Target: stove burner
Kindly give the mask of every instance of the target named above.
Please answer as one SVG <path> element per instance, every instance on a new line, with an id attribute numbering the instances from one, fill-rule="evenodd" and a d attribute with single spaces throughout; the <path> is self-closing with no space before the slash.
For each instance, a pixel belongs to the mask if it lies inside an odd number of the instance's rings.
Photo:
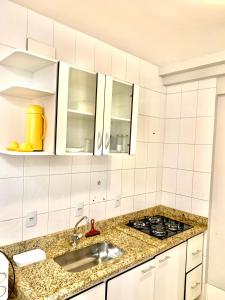
<path id="1" fill-rule="evenodd" d="M 130 220 L 128 224 L 127 225 L 138 230 L 142 232 L 150 235 L 162 240 L 169 237 L 191 228 L 192 226 L 183 223 L 163 216 L 157 215 L 155 216 L 145 216 L 144 219 L 136 220 Z"/>

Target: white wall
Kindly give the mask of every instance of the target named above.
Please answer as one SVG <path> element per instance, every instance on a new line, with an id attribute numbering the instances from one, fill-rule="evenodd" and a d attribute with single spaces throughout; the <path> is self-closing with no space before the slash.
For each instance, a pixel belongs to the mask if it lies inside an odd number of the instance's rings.
<path id="1" fill-rule="evenodd" d="M 216 93 L 216 78 L 198 81 L 171 86 L 167 88 L 165 119 L 165 137 L 163 163 L 162 198 L 162 203 L 172 207 L 207 217 L 209 208 L 209 198 L 211 174 L 212 150 L 213 139 L 214 117 Z"/>
<path id="2" fill-rule="evenodd" d="M 165 100 L 164 89 L 158 74 L 158 67 L 143 60 L 105 44 L 95 39 L 17 5 L 7 0 L 0 0 L 0 58 L 13 48 L 26 49 L 26 37 L 30 38 L 41 43 L 40 51 L 46 51 L 46 45 L 56 49 L 56 58 L 79 66 L 84 68 L 109 74 L 119 79 L 131 81 L 140 85 L 140 98 L 137 152 L 136 156 L 118 155 L 106 157 L 14 157 L 0 156 L 0 245 L 16 242 L 67 228 L 75 223 L 75 208 L 80 202 L 84 203 L 84 214 L 99 220 L 152 206 L 161 199 L 161 188 L 162 160 L 164 133 L 164 104 Z M 38 225 L 29 229 L 25 227 L 25 218 L 27 213 L 34 210 L 38 212 Z M 97 192 L 99 196 L 99 202 L 92 204 L 92 195 Z M 114 208 L 115 199 L 119 194 L 121 201 L 119 207 Z M 103 181 L 101 187 L 97 188 L 97 180 Z"/>

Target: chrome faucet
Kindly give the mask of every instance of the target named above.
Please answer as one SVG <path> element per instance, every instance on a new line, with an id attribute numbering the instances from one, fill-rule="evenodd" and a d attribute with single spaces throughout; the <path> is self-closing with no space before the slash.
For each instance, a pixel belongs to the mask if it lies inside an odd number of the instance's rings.
<path id="1" fill-rule="evenodd" d="M 78 220 L 74 227 L 74 229 L 72 237 L 72 243 L 73 247 L 76 247 L 78 242 L 83 236 L 83 234 L 81 233 L 78 234 L 77 231 L 78 225 L 84 220 L 85 220 L 87 225 L 89 222 L 89 218 L 87 216 L 83 216 L 80 220 Z"/>

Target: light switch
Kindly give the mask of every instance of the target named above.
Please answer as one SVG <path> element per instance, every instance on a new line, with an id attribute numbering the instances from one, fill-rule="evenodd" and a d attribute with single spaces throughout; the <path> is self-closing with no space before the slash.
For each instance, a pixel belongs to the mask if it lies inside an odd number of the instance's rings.
<path id="1" fill-rule="evenodd" d="M 27 213 L 26 218 L 26 226 L 27 228 L 36 226 L 37 224 L 37 211 L 34 211 Z"/>

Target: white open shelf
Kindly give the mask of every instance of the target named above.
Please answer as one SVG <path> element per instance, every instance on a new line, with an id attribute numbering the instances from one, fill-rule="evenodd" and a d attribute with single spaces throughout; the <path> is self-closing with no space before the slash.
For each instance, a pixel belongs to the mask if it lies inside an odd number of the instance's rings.
<path id="1" fill-rule="evenodd" d="M 131 120 L 132 119 L 118 117 L 114 116 L 112 116 L 111 119 L 115 121 L 119 121 L 130 122 Z"/>
<path id="2" fill-rule="evenodd" d="M 52 91 L 47 90 L 43 90 L 26 86 L 10 85 L 0 90 L 0 93 L 6 95 L 21 98 L 32 99 L 50 96 L 56 94 Z"/>
<path id="3" fill-rule="evenodd" d="M 94 117 L 94 114 L 92 113 L 82 111 L 71 109 L 69 109 L 67 110 L 70 115 L 73 115 L 76 116 L 74 115 L 81 116 Z"/>
<path id="4" fill-rule="evenodd" d="M 56 60 L 51 59 L 41 56 L 35 54 L 30 52 L 27 52 L 23 50 L 14 50 L 0 61 L 0 64 L 5 66 L 19 69 L 24 70 L 30 72 L 34 72 L 46 67 L 57 62 Z"/>
<path id="5" fill-rule="evenodd" d="M 10 155 L 15 156 L 24 156 L 22 155 L 31 156 L 49 156 L 54 155 L 53 153 L 42 151 L 25 152 L 11 151 L 10 151 L 6 149 L 0 149 L 0 154 Z"/>

